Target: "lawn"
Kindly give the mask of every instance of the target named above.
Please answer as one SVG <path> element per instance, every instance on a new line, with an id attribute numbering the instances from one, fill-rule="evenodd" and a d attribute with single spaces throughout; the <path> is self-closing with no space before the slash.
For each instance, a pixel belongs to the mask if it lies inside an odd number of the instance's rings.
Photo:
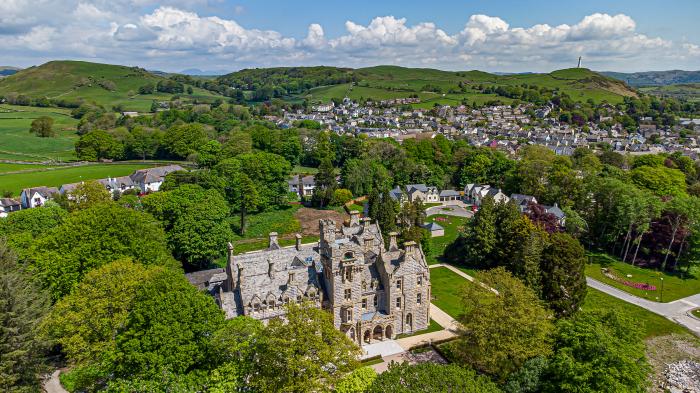
<path id="1" fill-rule="evenodd" d="M 429 253 L 427 253 L 426 257 L 428 264 L 434 264 L 443 262 L 442 258 L 445 248 L 457 238 L 459 231 L 458 229 L 465 223 L 465 219 L 460 217 L 441 215 L 435 215 L 427 218 L 427 222 L 435 222 L 444 228 L 444 236 L 431 238 L 431 248 Z"/>
<path id="2" fill-rule="evenodd" d="M 301 231 L 301 225 L 294 215 L 301 207 L 301 205 L 290 205 L 279 210 L 273 210 L 268 212 L 264 212 L 247 216 L 247 228 L 245 236 L 236 235 L 233 240 L 236 241 L 244 239 L 267 239 L 270 232 L 276 232 L 281 236 L 287 234 L 296 233 Z M 237 231 L 240 226 L 240 215 L 233 216 L 233 224 Z"/>
<path id="3" fill-rule="evenodd" d="M 396 339 L 398 339 L 410 337 L 423 334 L 439 331 L 445 329 L 432 319 L 430 319 L 430 321 L 429 325 L 427 329 L 418 331 L 413 333 L 405 334 L 401 334 L 396 336 Z"/>
<path id="4" fill-rule="evenodd" d="M 302 166 L 300 165 L 296 165 L 292 170 L 292 174 L 296 174 L 311 175 L 315 174 L 318 172 L 318 168 Z"/>
<path id="5" fill-rule="evenodd" d="M 695 309 L 691 311 L 692 315 L 698 318 L 700 318 L 700 307 L 699 309 Z"/>
<path id="6" fill-rule="evenodd" d="M 74 145 L 78 138 L 76 131 L 77 120 L 72 118 L 67 110 L 55 108 L 41 108 L 0 105 L 0 147 L 3 158 L 30 161 L 44 161 L 48 160 L 65 161 L 75 160 Z M 48 116 L 54 119 L 54 128 L 57 137 L 41 138 L 28 132 L 33 120 L 42 116 Z"/>
<path id="7" fill-rule="evenodd" d="M 700 293 L 700 281 L 697 270 L 694 275 L 682 277 L 678 274 L 663 273 L 655 270 L 634 266 L 622 262 L 604 254 L 592 254 L 591 258 L 593 262 L 586 265 L 586 275 L 600 281 L 634 295 L 654 301 L 668 302 Z M 607 268 L 619 278 L 630 282 L 654 285 L 657 290 L 644 290 L 625 285 L 606 276 L 602 273 L 601 268 Z M 662 286 L 661 278 L 663 278 L 663 295 L 661 290 Z"/>
<path id="8" fill-rule="evenodd" d="M 461 298 L 462 288 L 470 282 L 452 271 L 445 267 L 439 267 L 430 269 L 430 277 L 432 294 L 433 300 L 430 302 L 454 318 L 456 318 L 462 313 Z"/>
<path id="9" fill-rule="evenodd" d="M 30 171 L 48 168 L 51 167 L 47 165 L 35 164 L 31 164 L 9 163 L 0 163 L 0 174 L 9 172 L 26 171 Z"/>
<path id="10" fill-rule="evenodd" d="M 146 163 L 142 164 L 98 164 L 75 167 L 65 167 L 46 170 L 39 170 L 34 172 L 24 173 L 0 174 L 0 191 L 11 191 L 14 195 L 18 196 L 22 189 L 30 187 L 45 186 L 52 186 L 59 187 L 63 184 L 72 183 L 87 180 L 92 180 L 110 177 L 115 177 L 129 175 L 136 170 L 156 166 L 151 163 Z"/>
<path id="11" fill-rule="evenodd" d="M 347 208 L 348 212 L 353 211 L 357 211 L 362 214 L 364 213 L 364 205 L 354 204 L 350 204 L 352 205 L 348 205 Z"/>
<path id="12" fill-rule="evenodd" d="M 681 326 L 661 316 L 629 303 L 623 301 L 599 291 L 589 287 L 588 289 L 587 296 L 582 309 L 589 311 L 613 311 L 630 315 L 640 327 L 645 337 L 648 338 L 674 333 L 681 334 L 690 334 L 688 330 Z"/>

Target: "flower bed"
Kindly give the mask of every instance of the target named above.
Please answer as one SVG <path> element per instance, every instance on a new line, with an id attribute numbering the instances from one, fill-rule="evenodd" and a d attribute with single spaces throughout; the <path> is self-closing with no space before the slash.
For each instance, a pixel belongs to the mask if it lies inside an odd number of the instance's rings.
<path id="1" fill-rule="evenodd" d="M 627 286 L 642 290 L 650 291 L 654 291 L 657 289 L 654 285 L 643 283 L 639 283 L 626 280 L 617 276 L 608 269 L 606 268 L 602 268 L 602 273 L 607 277 L 617 282 Z"/>

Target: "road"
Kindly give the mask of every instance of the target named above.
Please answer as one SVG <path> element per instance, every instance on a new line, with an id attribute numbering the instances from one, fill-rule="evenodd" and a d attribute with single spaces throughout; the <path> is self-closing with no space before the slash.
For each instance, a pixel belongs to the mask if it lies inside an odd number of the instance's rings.
<path id="1" fill-rule="evenodd" d="M 474 214 L 469 210 L 462 204 L 450 204 L 448 205 L 434 206 L 426 209 L 426 216 L 440 215 L 438 214 L 453 216 L 471 218 Z"/>
<path id="2" fill-rule="evenodd" d="M 697 335 L 700 335 L 700 320 L 689 315 L 690 310 L 700 307 L 700 294 L 698 294 L 667 303 L 663 303 L 655 302 L 635 296 L 611 286 L 589 277 L 586 277 L 588 286 L 601 291 L 616 298 L 638 306 L 657 314 L 665 317 L 670 320 L 687 328 Z"/>

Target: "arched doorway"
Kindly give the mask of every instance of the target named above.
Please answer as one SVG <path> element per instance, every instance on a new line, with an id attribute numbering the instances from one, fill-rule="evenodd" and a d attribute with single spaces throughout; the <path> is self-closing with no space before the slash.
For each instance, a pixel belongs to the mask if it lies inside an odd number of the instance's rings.
<path id="1" fill-rule="evenodd" d="M 383 340 L 383 329 L 381 325 L 377 325 L 373 330 L 372 339 L 375 340 L 379 340 L 379 341 Z"/>
<path id="2" fill-rule="evenodd" d="M 391 339 L 393 335 L 393 329 L 391 325 L 388 325 L 385 329 L 385 336 L 387 339 Z"/>
<path id="3" fill-rule="evenodd" d="M 406 321 L 405 323 L 406 327 L 404 330 L 408 331 L 412 331 L 413 329 L 413 323 L 412 314 L 410 313 L 409 312 L 406 316 Z"/>
<path id="4" fill-rule="evenodd" d="M 371 333 L 369 329 L 364 332 L 364 342 L 369 344 L 371 341 Z"/>
<path id="5" fill-rule="evenodd" d="M 355 340 L 355 331 L 354 327 L 351 327 L 347 332 L 348 337 L 354 342 Z"/>

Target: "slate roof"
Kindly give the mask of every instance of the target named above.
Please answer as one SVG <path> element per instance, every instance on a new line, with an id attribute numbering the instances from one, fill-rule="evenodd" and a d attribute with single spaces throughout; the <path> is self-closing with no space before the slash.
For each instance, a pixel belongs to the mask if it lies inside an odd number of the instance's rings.
<path id="1" fill-rule="evenodd" d="M 305 186 L 315 186 L 315 177 L 311 175 L 307 175 L 302 177 L 302 184 Z M 289 179 L 288 181 L 288 185 L 293 186 L 297 186 L 299 182 L 299 176 L 301 175 L 296 175 Z"/>
<path id="2" fill-rule="evenodd" d="M 158 167 L 138 170 L 129 176 L 132 181 L 136 183 L 151 183 L 155 182 L 162 181 L 165 176 L 170 173 L 177 171 L 184 170 L 184 168 L 178 165 L 169 165 Z"/>
<path id="3" fill-rule="evenodd" d="M 438 224 L 433 222 L 429 223 L 424 224 L 424 228 L 430 231 L 444 230 L 444 228 Z"/>
<path id="4" fill-rule="evenodd" d="M 18 200 L 11 198 L 0 198 L 0 206 L 4 207 L 8 207 L 17 206 L 21 205 L 21 202 Z"/>
<path id="5" fill-rule="evenodd" d="M 41 186 L 43 187 L 39 187 L 29 188 L 23 189 L 22 193 L 25 193 L 29 197 L 33 196 L 34 193 L 38 193 L 45 198 L 49 198 L 52 194 L 58 194 L 59 192 L 57 188 L 55 187 L 49 187 Z"/>
<path id="6" fill-rule="evenodd" d="M 459 192 L 458 192 L 454 190 L 442 190 L 439 195 L 441 197 L 447 197 L 460 196 Z"/>

